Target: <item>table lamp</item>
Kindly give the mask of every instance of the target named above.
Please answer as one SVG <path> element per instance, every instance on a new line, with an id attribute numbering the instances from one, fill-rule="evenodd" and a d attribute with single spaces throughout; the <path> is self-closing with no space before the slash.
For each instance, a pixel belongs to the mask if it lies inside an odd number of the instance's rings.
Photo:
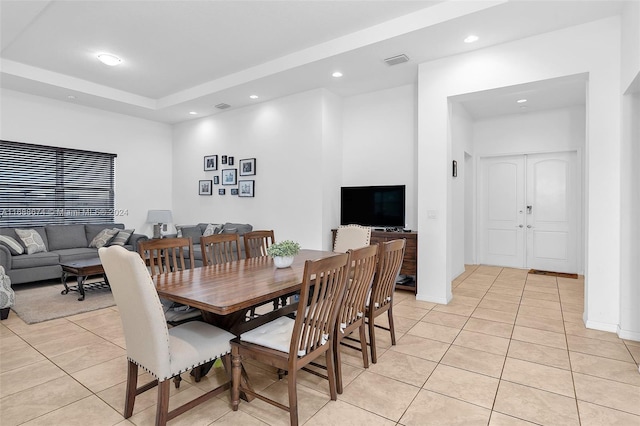
<path id="1" fill-rule="evenodd" d="M 161 238 L 161 230 L 163 225 L 169 223 L 173 222 L 171 210 L 149 210 L 146 222 L 149 223 L 153 223 L 153 238 Z"/>

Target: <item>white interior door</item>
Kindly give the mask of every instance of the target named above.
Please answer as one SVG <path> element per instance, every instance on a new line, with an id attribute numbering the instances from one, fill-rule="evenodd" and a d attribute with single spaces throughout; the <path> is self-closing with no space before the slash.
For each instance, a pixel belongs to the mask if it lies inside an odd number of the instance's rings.
<path id="1" fill-rule="evenodd" d="M 497 265 L 518 268 L 525 268 L 524 221 L 525 188 L 524 171 L 525 160 L 524 156 L 509 156 L 483 159 L 481 167 L 482 172 L 480 193 L 480 216 L 481 232 L 479 237 L 480 247 L 480 262 L 484 264 Z"/>
<path id="2" fill-rule="evenodd" d="M 527 171 L 527 206 L 526 223 L 526 244 L 527 268 L 558 272 L 577 273 L 577 215 L 578 189 L 576 183 L 576 152 L 530 155 L 526 157 Z"/>
<path id="3" fill-rule="evenodd" d="M 539 154 L 485 158 L 481 163 L 481 183 L 479 187 L 480 223 L 479 243 L 480 262 L 485 264 L 571 273 L 577 273 L 577 210 L 579 187 L 577 183 L 576 152 Z"/>

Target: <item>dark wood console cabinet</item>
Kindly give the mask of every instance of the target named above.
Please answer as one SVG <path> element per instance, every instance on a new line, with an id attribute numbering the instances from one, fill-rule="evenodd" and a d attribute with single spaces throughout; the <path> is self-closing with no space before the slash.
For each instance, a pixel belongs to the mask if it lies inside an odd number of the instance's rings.
<path id="1" fill-rule="evenodd" d="M 406 239 L 405 252 L 400 274 L 408 276 L 412 278 L 396 284 L 396 289 L 408 290 L 417 293 L 417 240 L 418 236 L 417 232 L 393 232 L 372 230 L 371 239 L 370 244 L 376 244 L 397 239 Z M 334 243 L 337 230 L 333 228 L 332 233 Z"/>

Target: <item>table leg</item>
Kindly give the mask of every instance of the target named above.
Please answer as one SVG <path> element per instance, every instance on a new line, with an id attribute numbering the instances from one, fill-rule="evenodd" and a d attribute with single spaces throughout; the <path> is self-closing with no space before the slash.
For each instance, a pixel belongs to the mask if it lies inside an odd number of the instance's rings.
<path id="1" fill-rule="evenodd" d="M 64 284 L 65 289 L 61 291 L 62 296 L 63 295 L 68 294 L 69 290 L 69 288 L 67 284 L 67 280 L 68 274 L 66 271 L 63 271 L 62 278 L 61 278 L 63 286 Z"/>
<path id="2" fill-rule="evenodd" d="M 77 278 L 78 286 L 78 290 L 80 294 L 80 296 L 78 299 L 78 301 L 83 301 L 85 298 L 84 281 L 85 283 L 86 276 L 81 276 L 80 274 Z"/>

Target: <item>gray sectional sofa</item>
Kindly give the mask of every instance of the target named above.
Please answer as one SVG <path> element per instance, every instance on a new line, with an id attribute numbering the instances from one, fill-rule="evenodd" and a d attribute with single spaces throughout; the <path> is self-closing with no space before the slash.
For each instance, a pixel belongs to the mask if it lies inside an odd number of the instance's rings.
<path id="1" fill-rule="evenodd" d="M 181 225 L 175 226 L 178 232 L 178 236 L 185 237 L 191 237 L 194 247 L 194 254 L 195 266 L 199 267 L 203 265 L 202 260 L 202 254 L 200 246 L 200 238 L 205 231 L 209 223 L 200 223 L 196 225 Z M 215 233 L 220 234 L 225 234 L 236 233 L 240 235 L 240 245 L 241 257 L 245 258 L 244 242 L 242 237 L 244 234 L 253 230 L 252 225 L 248 224 L 232 223 L 226 222 L 228 223 L 221 224 L 211 223 Z"/>
<path id="2" fill-rule="evenodd" d="M 125 229 L 124 224 L 118 223 L 86 224 L 50 225 L 42 227 L 20 227 L 36 230 L 41 237 L 47 251 L 29 254 L 12 254 L 11 249 L 5 244 L 0 241 L 0 265 L 4 267 L 6 273 L 10 278 L 13 285 L 38 281 L 60 278 L 62 273 L 60 263 L 69 262 L 88 258 L 97 257 L 97 248 L 89 247 L 94 238 L 104 229 Z M 149 238 L 145 235 L 133 233 L 124 243 L 124 247 L 130 250 L 137 250 L 137 242 Z M 22 241 L 13 228 L 0 228 L 0 235 L 8 236 L 23 245 Z"/>

